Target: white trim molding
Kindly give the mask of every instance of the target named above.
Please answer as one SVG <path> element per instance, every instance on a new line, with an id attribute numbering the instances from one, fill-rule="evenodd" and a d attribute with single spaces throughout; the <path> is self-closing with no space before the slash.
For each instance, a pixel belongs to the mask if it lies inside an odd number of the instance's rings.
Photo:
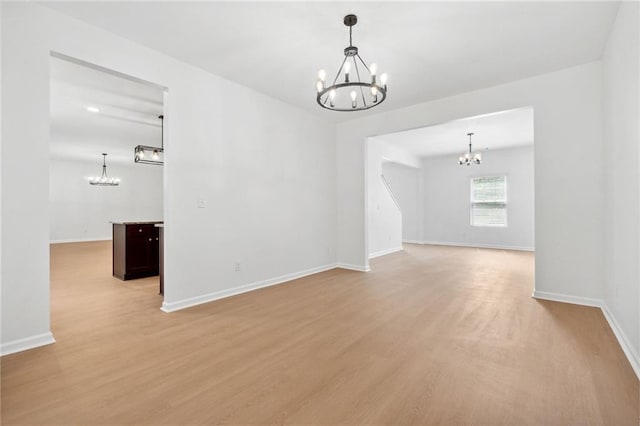
<path id="1" fill-rule="evenodd" d="M 538 299 L 542 299 L 552 301 L 600 308 L 604 316 L 635 373 L 640 380 L 640 358 L 638 354 L 630 343 L 630 341 L 603 300 L 599 299 L 581 297 L 555 293 L 538 291 L 534 290 L 532 297 Z"/>
<path id="2" fill-rule="evenodd" d="M 637 377 L 640 379 L 640 359 L 637 352 L 635 351 L 628 338 L 610 311 L 606 304 L 604 304 L 601 309 L 620 345 L 623 351 L 630 363 Z"/>
<path id="3" fill-rule="evenodd" d="M 384 250 L 369 254 L 369 259 L 371 259 L 389 254 L 404 250 L 402 246 L 398 246 L 400 247 L 396 247 Z"/>
<path id="4" fill-rule="evenodd" d="M 404 242 L 415 244 L 431 245 L 464 247 L 477 248 L 497 249 L 502 250 L 507 250 L 528 251 L 533 252 L 535 251 L 535 247 L 505 245 L 495 244 L 476 243 L 456 242 L 428 241 L 406 240 Z"/>
<path id="5" fill-rule="evenodd" d="M 50 240 L 50 244 L 70 243 L 87 242 L 109 241 L 113 241 L 111 237 L 107 237 L 103 238 L 93 238 L 75 239 Z"/>
<path id="6" fill-rule="evenodd" d="M 576 296 L 542 291 L 534 290 L 532 296 L 533 298 L 546 300 L 579 305 L 602 308 L 604 302 L 600 299 L 589 298 Z"/>
<path id="7" fill-rule="evenodd" d="M 2 356 L 24 351 L 51 344 L 56 342 L 51 332 L 41 334 L 32 336 L 7 342 L 0 345 L 0 355 Z"/>
<path id="8" fill-rule="evenodd" d="M 343 263 L 337 263 L 336 266 L 338 268 L 356 271 L 361 272 L 370 272 L 371 270 L 370 266 L 367 264 L 363 266 L 351 264 Z"/>
<path id="9" fill-rule="evenodd" d="M 239 286 L 191 298 L 185 299 L 175 302 L 167 303 L 165 300 L 162 305 L 161 310 L 168 313 L 206 303 L 220 299 L 225 298 L 263 288 L 288 282 L 299 278 L 337 268 L 336 264 L 331 264 L 288 274 L 257 282 Z"/>

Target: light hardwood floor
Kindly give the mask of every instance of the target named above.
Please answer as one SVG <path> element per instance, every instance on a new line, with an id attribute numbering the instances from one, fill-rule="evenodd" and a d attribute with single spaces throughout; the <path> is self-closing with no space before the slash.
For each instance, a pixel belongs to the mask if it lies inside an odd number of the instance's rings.
<path id="1" fill-rule="evenodd" d="M 325 424 L 624 425 L 638 425 L 639 383 L 599 309 L 531 299 L 534 257 L 531 253 L 480 249 L 406 245 L 406 251 L 374 259 L 370 274 L 338 269 L 170 314 L 161 313 L 156 278 L 123 282 L 110 277 L 110 242 L 52 245 L 52 328 L 57 344 L 2 358 L 2 424 Z"/>

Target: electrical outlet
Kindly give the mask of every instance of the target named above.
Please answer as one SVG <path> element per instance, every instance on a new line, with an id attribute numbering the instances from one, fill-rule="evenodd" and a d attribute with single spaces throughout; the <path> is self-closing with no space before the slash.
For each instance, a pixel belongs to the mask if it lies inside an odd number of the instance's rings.
<path id="1" fill-rule="evenodd" d="M 239 260 L 235 262 L 235 271 L 237 272 L 241 271 L 241 263 Z"/>

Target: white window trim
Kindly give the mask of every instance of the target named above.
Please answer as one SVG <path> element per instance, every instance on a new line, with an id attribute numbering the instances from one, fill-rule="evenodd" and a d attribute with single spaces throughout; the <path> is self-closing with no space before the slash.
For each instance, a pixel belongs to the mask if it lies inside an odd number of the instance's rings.
<path id="1" fill-rule="evenodd" d="M 492 228 L 504 228 L 508 227 L 508 190 L 509 192 L 508 178 L 507 174 L 496 174 L 492 175 L 480 175 L 471 177 L 469 186 L 470 192 L 469 197 L 470 203 L 469 208 L 470 222 L 470 226 L 474 227 L 485 228 L 487 227 Z M 505 224 L 474 224 L 473 215 L 473 208 L 474 204 L 484 204 L 480 202 L 476 203 L 473 199 L 473 185 L 474 179 L 483 178 L 497 178 L 500 177 L 504 177 L 505 187 L 505 197 L 504 201 L 505 213 Z"/>

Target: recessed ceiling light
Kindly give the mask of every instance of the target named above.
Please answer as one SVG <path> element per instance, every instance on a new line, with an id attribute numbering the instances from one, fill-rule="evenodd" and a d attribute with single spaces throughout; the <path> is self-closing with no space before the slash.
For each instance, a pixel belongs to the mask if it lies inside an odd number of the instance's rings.
<path id="1" fill-rule="evenodd" d="M 99 113 L 101 111 L 97 108 L 92 106 L 88 106 L 87 108 L 86 106 L 87 111 L 95 113 Z"/>

